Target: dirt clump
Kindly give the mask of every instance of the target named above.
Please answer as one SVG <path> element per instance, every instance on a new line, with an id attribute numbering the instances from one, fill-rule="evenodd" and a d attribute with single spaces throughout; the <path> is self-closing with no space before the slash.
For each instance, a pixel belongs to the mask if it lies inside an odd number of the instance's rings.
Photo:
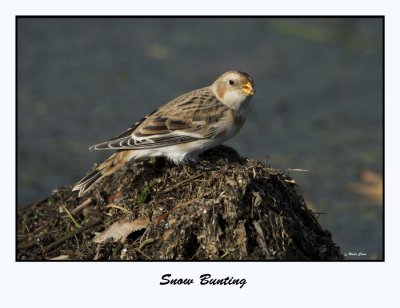
<path id="1" fill-rule="evenodd" d="M 343 258 L 330 233 L 321 227 L 315 215 L 306 205 L 294 180 L 284 171 L 274 169 L 264 163 L 242 158 L 231 148 L 223 146 L 204 152 L 200 166 L 176 166 L 164 159 L 158 159 L 142 162 L 132 162 L 115 174 L 102 180 L 84 196 L 79 199 L 76 192 L 71 192 L 71 186 L 59 188 L 47 197 L 17 212 L 17 260 L 339 260 Z"/>

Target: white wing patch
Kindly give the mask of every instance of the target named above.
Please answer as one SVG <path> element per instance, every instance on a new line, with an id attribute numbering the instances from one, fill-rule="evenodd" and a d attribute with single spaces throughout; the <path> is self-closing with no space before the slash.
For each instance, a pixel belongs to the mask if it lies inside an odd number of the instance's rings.
<path id="1" fill-rule="evenodd" d="M 133 133 L 131 136 L 98 144 L 89 148 L 92 150 L 121 149 L 149 149 L 159 147 L 164 147 L 174 145 L 187 143 L 192 142 L 197 140 L 213 138 L 208 134 L 205 136 L 197 133 L 181 131 L 175 131 L 168 134 L 158 135 L 153 135 L 150 137 L 138 137 Z"/>

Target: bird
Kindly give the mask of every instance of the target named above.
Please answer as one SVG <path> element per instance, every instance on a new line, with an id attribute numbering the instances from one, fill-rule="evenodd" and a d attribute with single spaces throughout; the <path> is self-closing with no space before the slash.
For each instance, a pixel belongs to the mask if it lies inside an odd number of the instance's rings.
<path id="1" fill-rule="evenodd" d="M 90 173 L 82 179 L 71 189 L 78 192 L 78 196 L 81 197 L 103 178 L 115 173 L 131 160 L 141 160 L 152 157 L 165 157 L 177 165 L 182 164 L 197 164 L 199 154 L 224 142 L 235 135 L 243 126 L 250 107 L 250 101 L 255 93 L 253 79 L 249 74 L 239 71 L 228 71 L 221 75 L 209 86 L 197 89 L 181 95 L 163 105 L 135 123 L 122 134 L 107 141 L 91 146 L 88 150 L 117 150 L 113 154 Z"/>

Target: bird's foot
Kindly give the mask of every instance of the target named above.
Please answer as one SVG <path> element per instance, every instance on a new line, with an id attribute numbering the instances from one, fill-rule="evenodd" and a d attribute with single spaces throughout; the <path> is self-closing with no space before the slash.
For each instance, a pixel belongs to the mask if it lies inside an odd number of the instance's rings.
<path id="1" fill-rule="evenodd" d="M 196 169 L 202 171 L 213 171 L 222 169 L 220 168 L 221 167 L 216 165 L 212 165 L 208 162 L 204 161 L 199 161 L 195 162 L 193 161 L 189 161 L 188 164 L 191 168 Z"/>

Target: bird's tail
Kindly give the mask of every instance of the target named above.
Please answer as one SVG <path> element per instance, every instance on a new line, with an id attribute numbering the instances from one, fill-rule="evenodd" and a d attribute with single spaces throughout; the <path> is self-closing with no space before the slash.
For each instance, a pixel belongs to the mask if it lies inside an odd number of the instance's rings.
<path id="1" fill-rule="evenodd" d="M 125 150 L 123 151 L 119 151 L 110 156 L 110 157 L 101 164 L 93 171 L 82 179 L 73 187 L 72 191 L 79 191 L 79 197 L 83 196 L 93 185 L 103 178 L 114 173 L 123 167 L 134 155 L 135 151 L 131 150 Z"/>

